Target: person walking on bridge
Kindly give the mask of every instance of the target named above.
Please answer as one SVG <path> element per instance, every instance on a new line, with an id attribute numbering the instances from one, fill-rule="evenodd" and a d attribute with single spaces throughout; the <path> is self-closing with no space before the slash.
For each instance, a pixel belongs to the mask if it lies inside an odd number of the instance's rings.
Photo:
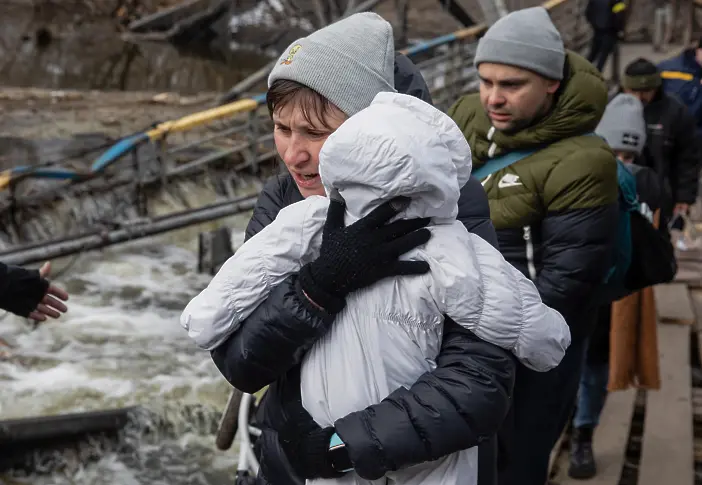
<path id="1" fill-rule="evenodd" d="M 276 148 L 288 170 L 266 182 L 245 233 L 248 240 L 274 221 L 283 208 L 309 197 L 326 195 L 319 174 L 319 154 L 326 139 L 350 117 L 368 106 L 378 93 L 404 90 L 431 103 L 420 73 L 408 58 L 395 55 L 392 26 L 375 13 L 354 14 L 292 43 L 281 56 L 269 78 L 267 102 L 273 120 Z M 516 364 L 510 352 L 483 340 L 446 318 L 436 368 L 422 375 L 413 386 L 397 388 L 379 403 L 341 419 L 354 432 L 342 451 L 347 452 L 358 476 L 379 478 L 388 473 L 479 445 L 479 483 L 493 484 L 496 448 L 494 437 L 509 408 Z M 214 301 L 212 318 L 196 322 L 185 317 L 181 321 L 197 345 L 211 351 L 212 359 L 231 385 L 250 393 L 269 385 L 255 416 L 263 431 L 255 446 L 261 462 L 259 484 L 301 484 L 330 460 L 324 431 L 302 407 L 300 384 L 301 361 L 308 351 L 329 329 L 338 314 L 337 307 L 318 308 L 305 296 L 302 272 L 296 272 L 271 289 L 269 296 L 232 333 L 227 318 L 218 320 L 215 310 L 224 308 Z M 385 268 L 384 277 L 405 277 L 412 273 L 429 271 L 422 265 L 402 265 L 398 258 L 386 254 L 408 234 L 420 246 L 426 239 L 417 239 L 412 231 L 428 223 L 399 221 L 384 225 L 401 211 L 393 201 L 385 202 L 380 219 L 377 214 L 360 219 L 361 224 L 341 230 L 337 240 L 349 250 L 344 259 L 323 249 L 318 257 L 328 275 L 356 266 Z M 486 194 L 472 176 L 460 190 L 457 219 L 469 230 L 496 247 L 496 235 L 490 220 Z M 380 277 L 378 273 L 360 274 L 348 272 L 337 276 L 338 283 L 324 288 L 342 300 L 353 290 L 372 287 Z M 296 446 L 281 447 L 279 430 L 297 429 Z"/>
<path id="2" fill-rule="evenodd" d="M 588 22 L 592 28 L 593 32 L 588 60 L 594 64 L 602 72 L 609 56 L 613 54 L 618 44 L 620 35 L 624 30 L 627 4 L 620 0 L 589 0 L 586 9 L 585 15 Z"/>
<path id="3" fill-rule="evenodd" d="M 612 263 L 618 212 L 618 184 L 616 159 L 603 139 L 592 135 L 607 105 L 607 88 L 600 72 L 579 54 L 565 50 L 561 37 L 544 7 L 535 7 L 512 12 L 492 25 L 479 42 L 474 60 L 480 80 L 479 93 L 463 96 L 448 112 L 461 128 L 473 150 L 475 173 L 482 176 L 501 251 L 507 260 L 533 280 L 544 302 L 561 313 L 571 328 L 572 342 L 561 364 L 548 373 L 536 373 L 518 364 L 511 414 L 501 431 L 504 468 L 500 472 L 500 485 L 545 485 L 550 453 L 566 423 L 575 401 L 587 339 L 593 328 L 597 295 Z"/>
<path id="4" fill-rule="evenodd" d="M 690 205 L 694 203 L 697 197 L 700 160 L 700 139 L 696 136 L 695 121 L 687 108 L 676 98 L 664 92 L 662 78 L 656 66 L 646 59 L 640 58 L 635 60 L 626 67 L 622 83 L 622 91 L 638 98 L 644 106 L 647 140 L 642 153 L 636 160 L 637 164 L 651 168 L 659 177 L 664 196 L 662 202 L 659 228 L 664 231 L 668 231 L 668 223 L 676 216 L 688 213 Z"/>
<path id="5" fill-rule="evenodd" d="M 587 353 L 579 389 L 576 410 L 573 417 L 568 475 L 572 478 L 586 480 L 596 475 L 597 470 L 593 447 L 593 436 L 606 400 L 607 392 L 627 389 L 631 386 L 651 390 L 660 389 L 656 324 L 656 310 L 652 289 L 648 287 L 614 302 L 603 305 L 598 309 L 596 326 L 588 341 Z M 663 192 L 661 179 L 653 169 L 639 164 L 648 142 L 643 103 L 632 94 L 619 93 L 610 101 L 595 133 L 604 138 L 620 160 L 625 164 L 636 178 L 636 191 L 641 215 L 655 227 L 660 221 L 660 210 Z M 646 82 L 633 83 L 627 74 L 624 83 L 641 89 Z M 635 239 L 633 243 L 644 247 L 648 241 Z M 665 254 L 654 254 L 663 258 Z"/>
<path id="6" fill-rule="evenodd" d="M 357 420 L 356 413 L 382 401 L 396 388 L 407 387 L 433 368 L 440 343 L 445 315 L 485 340 L 512 352 L 520 362 L 539 373 L 557 367 L 570 341 L 568 328 L 562 316 L 542 303 L 534 284 L 501 256 L 498 250 L 478 236 L 470 235 L 461 222 L 455 220 L 460 189 L 471 175 L 470 149 L 460 130 L 446 114 L 413 96 L 395 93 L 379 93 L 369 107 L 350 117 L 326 140 L 320 154 L 320 172 L 328 197 L 311 197 L 283 209 L 271 224 L 242 245 L 220 270 L 205 291 L 193 299 L 184 312 L 197 321 L 213 301 L 225 303 L 230 310 L 229 327 L 234 329 L 287 274 L 299 271 L 304 292 L 323 309 L 346 304 L 324 337 L 316 342 L 302 361 L 300 382 L 303 406 L 321 426 L 319 443 L 329 442 L 336 432 L 352 451 L 343 469 L 332 459 L 327 466 L 309 467 L 310 450 L 295 430 L 280 433 L 282 446 L 303 478 L 326 478 L 325 485 L 368 485 L 379 476 L 366 476 L 369 460 L 361 452 L 366 422 Z M 339 239 L 345 228 L 354 229 L 356 220 L 395 195 L 408 197 L 403 214 L 430 218 L 431 237 L 425 245 L 406 254 L 406 264 L 429 264 L 430 272 L 420 277 L 388 278 L 368 290 L 350 295 L 345 303 L 328 291 L 341 275 L 325 273 L 320 261 L 304 264 L 326 247 L 344 249 Z M 426 441 L 437 456 L 426 463 L 386 473 L 384 483 L 411 485 L 477 485 L 477 447 L 441 457 L 447 439 L 430 426 L 424 430 Z M 386 269 L 368 263 L 354 270 L 367 276 Z M 353 474 L 356 459 L 361 461 L 358 472 Z M 260 285 L 261 273 L 270 284 Z M 315 452 L 322 457 L 327 450 L 320 448 Z M 493 303 L 496 297 L 504 301 L 500 306 Z"/>
<path id="7" fill-rule="evenodd" d="M 662 86 L 664 92 L 677 98 L 688 108 L 694 119 L 698 138 L 702 138 L 702 37 L 694 48 L 687 49 L 675 57 L 661 62 L 658 66 L 663 82 Z"/>

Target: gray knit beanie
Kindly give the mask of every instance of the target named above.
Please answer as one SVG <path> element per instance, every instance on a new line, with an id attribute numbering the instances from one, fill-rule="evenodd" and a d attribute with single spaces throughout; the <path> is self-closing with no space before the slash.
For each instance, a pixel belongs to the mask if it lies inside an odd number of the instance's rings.
<path id="1" fill-rule="evenodd" d="M 278 79 L 296 81 L 318 92 L 349 116 L 369 106 L 376 95 L 381 92 L 394 92 L 394 39 L 391 25 L 380 16 L 370 12 L 355 14 L 338 21 L 294 42 L 283 52 L 268 78 L 268 86 Z"/>
<path id="2" fill-rule="evenodd" d="M 646 142 L 646 125 L 644 117 L 644 108 L 641 102 L 635 96 L 623 93 L 618 95 L 609 102 L 595 131 L 598 135 L 602 136 L 613 150 L 629 151 L 640 155 Z"/>
<path id="3" fill-rule="evenodd" d="M 553 80 L 562 80 L 565 60 L 565 50 L 563 42 L 546 9 L 542 7 L 533 7 L 512 12 L 496 21 L 479 41 L 474 60 L 475 67 L 484 62 L 509 65 L 529 70 Z"/>

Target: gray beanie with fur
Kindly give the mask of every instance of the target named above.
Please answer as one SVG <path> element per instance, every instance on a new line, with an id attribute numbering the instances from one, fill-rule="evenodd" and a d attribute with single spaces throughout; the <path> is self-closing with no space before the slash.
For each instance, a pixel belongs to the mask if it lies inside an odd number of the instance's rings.
<path id="1" fill-rule="evenodd" d="M 622 93 L 613 98 L 606 107 L 603 115 L 595 131 L 598 135 L 602 136 L 613 150 L 633 152 L 640 156 L 646 142 L 646 125 L 644 117 L 644 108 L 641 102 L 632 95 Z"/>
<path id="2" fill-rule="evenodd" d="M 314 90 L 326 98 L 350 117 L 369 106 L 376 95 L 381 92 L 394 92 L 394 66 L 395 52 L 392 26 L 379 15 L 371 12 L 355 14 L 340 20 L 295 41 L 283 52 L 269 76 L 268 81 L 269 88 L 278 79 L 295 81 Z"/>
<path id="3" fill-rule="evenodd" d="M 553 23 L 546 9 L 542 7 L 533 7 L 512 12 L 496 21 L 479 41 L 474 60 L 476 68 L 482 63 L 492 63 L 509 65 L 529 70 L 553 80 L 562 80 L 565 60 L 565 48 L 560 34 Z"/>

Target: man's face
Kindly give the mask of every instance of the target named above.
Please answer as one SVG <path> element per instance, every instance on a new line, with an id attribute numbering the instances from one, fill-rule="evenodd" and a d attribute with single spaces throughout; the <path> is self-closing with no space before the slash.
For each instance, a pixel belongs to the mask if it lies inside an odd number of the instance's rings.
<path id="1" fill-rule="evenodd" d="M 311 109 L 307 120 L 299 103 L 291 102 L 277 110 L 273 114 L 274 130 L 274 139 L 277 151 L 293 178 L 304 198 L 314 195 L 326 195 L 319 174 L 319 154 L 324 143 L 330 134 L 334 132 L 348 117 L 338 108 L 332 106 L 325 116 L 325 124 Z"/>
<path id="2" fill-rule="evenodd" d="M 644 106 L 650 103 L 654 98 L 656 94 L 656 89 L 650 90 L 638 90 L 624 89 L 625 94 L 630 94 L 634 96 L 639 99 Z"/>
<path id="3" fill-rule="evenodd" d="M 697 62 L 701 67 L 702 65 L 702 48 L 697 48 L 695 51 L 695 57 Z"/>
<path id="4" fill-rule="evenodd" d="M 489 63 L 481 63 L 478 68 L 478 72 L 480 80 L 480 97 L 482 105 L 495 128 L 504 132 L 513 133 L 531 125 L 538 118 L 544 115 L 550 107 L 552 96 L 557 90 L 560 85 L 559 81 L 550 80 L 530 71 L 511 66 Z"/>

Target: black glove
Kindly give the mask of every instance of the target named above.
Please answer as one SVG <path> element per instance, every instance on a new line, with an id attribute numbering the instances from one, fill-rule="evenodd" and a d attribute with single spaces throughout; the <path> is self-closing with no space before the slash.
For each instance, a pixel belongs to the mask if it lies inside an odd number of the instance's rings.
<path id="1" fill-rule="evenodd" d="M 31 312 L 35 310 L 46 294 L 50 284 L 49 281 L 41 277 L 40 272 L 36 270 L 30 270 L 20 267 L 7 265 L 0 263 L 0 308 L 23 317 L 27 317 Z"/>
<path id="2" fill-rule="evenodd" d="M 330 195 L 330 203 L 324 228 L 319 258 L 302 267 L 299 274 L 298 287 L 306 298 L 329 314 L 336 314 L 344 308 L 346 296 L 353 291 L 366 287 L 386 277 L 423 274 L 429 271 L 429 264 L 423 261 L 402 261 L 398 259 L 401 255 L 427 242 L 431 236 L 430 231 L 424 227 L 429 223 L 430 218 L 400 220 L 385 224 L 408 206 L 410 199 L 401 196 L 384 203 L 369 214 L 348 227 L 344 226 L 345 202 L 337 190 Z"/>
<path id="3" fill-rule="evenodd" d="M 334 470 L 331 463 L 329 450 L 331 437 L 335 432 L 334 427 L 321 428 L 314 422 L 315 429 L 302 432 L 293 426 L 289 429 L 279 433 L 279 441 L 291 466 L 299 477 L 304 479 L 327 478 L 338 478 L 344 475 Z"/>

